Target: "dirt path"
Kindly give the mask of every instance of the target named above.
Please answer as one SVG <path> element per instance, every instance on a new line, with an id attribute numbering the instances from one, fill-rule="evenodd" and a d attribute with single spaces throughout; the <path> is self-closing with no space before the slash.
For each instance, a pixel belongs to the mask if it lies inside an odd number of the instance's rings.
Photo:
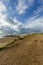
<path id="1" fill-rule="evenodd" d="M 0 65 L 43 65 L 43 35 L 36 35 L 29 37 L 29 36 L 23 40 L 21 41 L 17 41 L 20 43 L 16 46 L 2 51 L 0 51 Z"/>

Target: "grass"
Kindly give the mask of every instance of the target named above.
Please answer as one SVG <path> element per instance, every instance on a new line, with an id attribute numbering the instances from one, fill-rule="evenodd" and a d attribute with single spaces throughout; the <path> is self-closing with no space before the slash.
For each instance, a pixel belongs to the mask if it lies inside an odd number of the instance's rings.
<path id="1" fill-rule="evenodd" d="M 6 45 L 0 48 L 0 51 L 6 49 L 13 47 L 18 45 L 20 43 L 15 43 L 19 40 L 22 40 L 26 37 L 22 36 L 24 37 L 21 36 L 15 39 L 15 40 L 10 43 L 9 43 Z"/>
<path id="2" fill-rule="evenodd" d="M 35 34 L 28 34 L 25 36 L 20 36 L 10 43 L 9 43 L 6 45 L 0 48 L 0 51 L 6 49 L 13 47 L 18 45 L 19 44 L 15 42 L 19 40 L 24 40 L 26 38 L 30 39 L 34 36 L 38 34 L 33 33 Z M 35 39 L 34 42 L 37 42 L 39 40 Z M 40 40 L 41 43 L 43 43 L 43 40 Z M 37 33 L 40 35 L 40 34 L 43 35 L 43 34 L 39 33 L 41 34 Z"/>
<path id="3" fill-rule="evenodd" d="M 6 49 L 13 47 L 17 45 L 15 42 L 15 40 L 13 41 L 10 43 L 9 43 L 6 45 L 0 48 L 0 51 Z M 16 41 L 17 41 L 17 40 L 16 39 Z"/>
<path id="4" fill-rule="evenodd" d="M 12 42 L 8 44 L 3 47 L 0 48 L 0 51 L 11 48 L 12 47 L 19 45 L 13 41 L 14 42 Z"/>

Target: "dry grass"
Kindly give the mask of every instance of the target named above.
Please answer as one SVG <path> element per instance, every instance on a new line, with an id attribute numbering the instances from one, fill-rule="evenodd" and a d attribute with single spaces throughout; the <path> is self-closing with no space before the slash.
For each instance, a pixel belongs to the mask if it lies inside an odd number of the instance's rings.
<path id="1" fill-rule="evenodd" d="M 20 38 L 15 40 L 9 44 L 7 44 L 8 48 L 6 49 L 4 46 L 5 49 L 1 51 L 0 52 L 0 65 L 43 65 L 43 34 L 30 34 L 32 35 L 27 35 L 27 36 L 21 39 L 21 36 Z"/>

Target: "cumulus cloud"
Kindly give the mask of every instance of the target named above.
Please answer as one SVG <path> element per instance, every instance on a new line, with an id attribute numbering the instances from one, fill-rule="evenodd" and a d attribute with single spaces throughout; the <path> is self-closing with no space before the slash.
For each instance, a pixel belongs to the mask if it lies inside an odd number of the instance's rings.
<path id="1" fill-rule="evenodd" d="M 28 8 L 33 4 L 34 0 L 23 0 L 18 0 L 18 4 L 16 8 L 16 12 L 17 10 L 18 14 L 22 14 L 25 13 L 26 9 Z M 26 1 L 29 3 L 27 4 L 26 5 Z"/>

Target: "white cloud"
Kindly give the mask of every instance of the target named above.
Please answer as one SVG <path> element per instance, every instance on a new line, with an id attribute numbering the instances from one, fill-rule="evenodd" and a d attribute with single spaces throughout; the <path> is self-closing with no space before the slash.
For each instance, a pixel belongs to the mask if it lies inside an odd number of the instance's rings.
<path id="1" fill-rule="evenodd" d="M 3 12 L 7 11 L 6 10 L 6 8 L 2 1 L 0 1 L 0 23 L 1 25 L 0 26 L 5 25 L 3 24 L 7 24 L 6 23 L 4 19 L 6 18 L 6 14 L 4 13 L 3 15 Z"/>
<path id="2" fill-rule="evenodd" d="M 31 6 L 33 4 L 34 0 L 23 0 L 18 0 L 18 6 L 17 4 L 16 11 L 19 13 L 17 14 L 21 14 L 25 13 L 25 10 Z M 26 5 L 26 1 L 29 3 L 27 4 Z"/>
<path id="3" fill-rule="evenodd" d="M 7 21 L 8 17 L 7 19 L 8 13 L 4 13 L 4 14 L 3 16 L 3 12 L 7 11 L 6 7 L 3 3 L 2 1 L 6 1 L 7 2 L 8 1 L 9 3 L 9 0 L 0 0 L 0 30 L 2 26 L 6 28 L 7 27 L 14 30 L 18 31 L 21 30 L 19 29 L 23 27 L 26 28 L 33 28 L 40 27 L 40 25 L 43 29 L 43 17 L 39 17 L 39 18 L 37 17 L 41 14 L 39 14 L 42 10 L 43 12 L 43 5 L 42 7 L 38 7 L 38 9 L 33 12 L 34 16 L 30 18 L 28 20 L 27 19 L 25 24 L 24 22 L 24 24 L 19 21 L 15 18 L 11 20 L 10 19 L 8 20 Z M 25 13 L 26 9 L 28 8 L 29 10 L 30 6 L 32 6 L 34 4 L 34 0 L 23 0 L 18 0 L 18 4 L 16 8 L 16 12 L 18 12 L 18 14 L 22 14 Z M 26 5 L 26 1 L 29 3 L 27 4 Z M 12 20 L 14 23 L 15 24 L 12 23 L 11 25 Z M 11 11 L 11 8 L 10 9 Z M 4 30 L 4 29 L 3 28 L 3 30 Z M 1 33 L 1 32 L 0 31 L 0 33 Z"/>
<path id="4" fill-rule="evenodd" d="M 43 10 L 43 6 L 39 6 L 36 10 L 34 10 L 33 14 L 36 15 L 40 14 Z"/>
<path id="5" fill-rule="evenodd" d="M 9 23 L 5 21 L 5 20 L 7 16 L 7 14 L 5 12 L 4 14 L 2 13 L 6 11 L 6 8 L 2 1 L 0 1 L 0 27 L 3 26 L 5 26 L 9 24 Z"/>
<path id="6" fill-rule="evenodd" d="M 42 6 L 38 6 L 36 10 L 34 10 L 33 15 L 30 19 L 29 17 L 27 21 L 26 19 L 26 22 L 23 27 L 26 28 L 33 28 L 42 27 L 43 29 L 43 16 L 40 15 L 41 12 L 43 12 L 43 6 L 41 5 Z M 43 1 L 39 0 L 41 4 Z M 40 17 L 39 18 L 39 16 L 40 16 Z"/>
<path id="7" fill-rule="evenodd" d="M 6 18 L 6 14 L 2 15 L 4 14 L 0 13 L 0 26 L 9 26 L 10 24 L 5 20 Z"/>
<path id="8" fill-rule="evenodd" d="M 6 17 L 8 17 L 8 13 L 4 13 L 4 14 L 2 13 L 7 11 L 6 6 L 2 3 L 4 2 L 0 1 L 0 30 L 2 26 L 3 27 L 7 27 L 17 31 L 19 30 L 19 26 L 23 24 L 21 23 L 16 19 L 14 17 L 14 21 L 13 19 L 11 20 Z M 11 25 L 10 20 L 12 22 L 13 20 L 14 24 L 12 23 Z M 7 1 L 8 0 L 6 0 L 6 1 Z M 15 25 L 15 23 L 16 23 L 16 24 Z M 4 30 L 4 29 L 3 28 L 3 30 Z"/>
<path id="9" fill-rule="evenodd" d="M 29 6 L 32 6 L 34 4 L 34 0 L 28 0 Z"/>
<path id="10" fill-rule="evenodd" d="M 18 0 L 18 4 L 16 8 L 17 12 L 20 14 L 24 13 L 24 11 L 27 7 L 25 4 L 25 0 Z"/>
<path id="11" fill-rule="evenodd" d="M 38 0 L 38 4 L 39 4 L 37 7 L 37 9 L 33 11 L 33 14 L 36 15 L 41 14 L 39 13 L 43 12 L 43 0 Z"/>
<path id="12" fill-rule="evenodd" d="M 2 33 L 1 29 L 0 31 L 0 35 Z"/>
<path id="13" fill-rule="evenodd" d="M 15 24 L 16 22 L 16 25 L 10 25 L 13 27 L 10 27 L 14 29 L 13 30 L 19 31 L 20 28 L 19 27 L 23 25 L 23 24 L 16 19 L 14 18 L 13 20 Z"/>
<path id="14" fill-rule="evenodd" d="M 15 18 L 13 20 L 18 26 L 23 24 Z"/>
<path id="15" fill-rule="evenodd" d="M 40 18 L 28 20 L 28 22 L 24 24 L 24 28 L 35 28 L 40 27 L 41 28 L 42 27 L 43 29 L 43 17 L 38 17 Z M 33 16 L 33 18 L 34 18 L 34 17 Z"/>
<path id="16" fill-rule="evenodd" d="M 7 15 L 6 14 L 4 15 L 1 13 L 0 15 L 2 16 L 0 16 L 0 30 L 3 25 L 3 27 L 8 27 L 14 30 L 19 31 L 19 26 L 23 24 L 19 22 L 19 21 L 14 18 L 13 22 L 14 21 L 14 23 L 16 23 L 16 24 L 12 24 L 10 23 L 10 20 L 7 21 L 6 18 L 7 18 Z M 8 22 L 9 21 L 9 22 Z"/>
<path id="17" fill-rule="evenodd" d="M 39 18 L 35 20 L 28 26 L 31 28 L 36 28 L 41 26 L 42 28 L 43 24 L 42 21 L 43 23 L 43 19 L 41 18 Z"/>
<path id="18" fill-rule="evenodd" d="M 6 9 L 5 5 L 0 1 L 0 12 L 7 10 Z"/>
<path id="19" fill-rule="evenodd" d="M 39 1 L 41 4 L 42 6 L 43 4 L 43 0 L 39 0 Z"/>
<path id="20" fill-rule="evenodd" d="M 19 26 L 21 26 L 23 24 L 21 23 L 17 20 L 16 19 L 12 20 L 15 21 L 13 22 L 17 24 L 12 24 L 7 21 L 6 18 L 8 18 L 4 15 L 5 16 L 1 15 L 3 17 L 1 18 L 0 19 L 0 30 L 2 26 L 4 27 L 8 27 L 14 30 L 19 31 Z"/>
<path id="21" fill-rule="evenodd" d="M 28 21 L 32 21 L 30 23 L 34 20 L 35 20 L 39 17 L 39 13 L 38 15 L 35 15 L 28 19 Z"/>
<path id="22" fill-rule="evenodd" d="M 9 2 L 11 0 L 0 0 L 0 1 L 4 1 Z"/>
<path id="23" fill-rule="evenodd" d="M 4 13 L 3 15 L 3 12 L 7 11 L 6 10 L 6 8 L 2 1 L 0 1 L 0 27 L 4 25 L 4 26 L 9 24 L 7 22 L 6 24 L 5 17 L 6 19 L 6 14 Z"/>

